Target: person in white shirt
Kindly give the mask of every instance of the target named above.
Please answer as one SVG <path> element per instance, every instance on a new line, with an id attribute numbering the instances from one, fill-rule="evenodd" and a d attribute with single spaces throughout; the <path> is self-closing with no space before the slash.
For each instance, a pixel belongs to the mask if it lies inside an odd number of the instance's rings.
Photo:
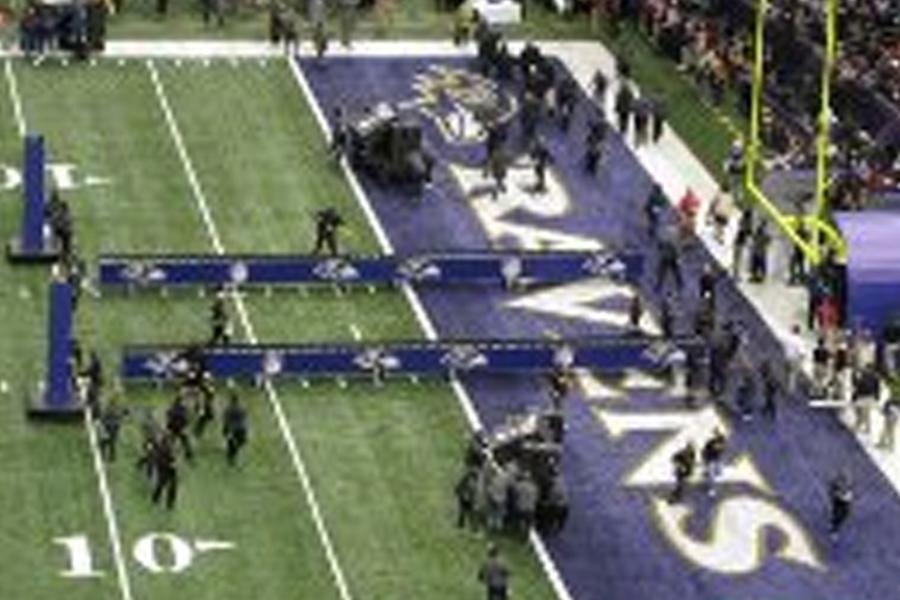
<path id="1" fill-rule="evenodd" d="M 806 349 L 806 344 L 800 332 L 800 326 L 794 325 L 783 343 L 787 362 L 787 390 L 789 395 L 795 394 L 797 390 L 797 385 L 800 374 L 803 368 L 807 352 Z"/>

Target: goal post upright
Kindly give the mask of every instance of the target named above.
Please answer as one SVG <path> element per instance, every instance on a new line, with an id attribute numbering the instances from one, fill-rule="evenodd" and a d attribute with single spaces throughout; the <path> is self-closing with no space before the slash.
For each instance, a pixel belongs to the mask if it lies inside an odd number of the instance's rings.
<path id="1" fill-rule="evenodd" d="M 846 256 L 846 244 L 827 218 L 828 212 L 828 152 L 830 144 L 831 94 L 831 84 L 837 51 L 837 14 L 838 0 L 826 0 L 826 43 L 821 75 L 820 110 L 817 122 L 816 145 L 816 180 L 814 212 L 800 217 L 811 229 L 813 234 L 813 240 L 805 240 L 798 235 L 796 228 L 798 218 L 784 213 L 768 198 L 758 183 L 757 170 L 762 157 L 761 136 L 763 89 L 765 82 L 765 45 L 766 19 L 770 4 L 769 0 L 756 0 L 755 21 L 753 37 L 753 57 L 750 132 L 745 170 L 745 187 L 749 196 L 766 211 L 793 244 L 797 245 L 812 264 L 817 264 L 824 258 L 823 247 L 829 246 L 835 249 L 840 257 Z"/>

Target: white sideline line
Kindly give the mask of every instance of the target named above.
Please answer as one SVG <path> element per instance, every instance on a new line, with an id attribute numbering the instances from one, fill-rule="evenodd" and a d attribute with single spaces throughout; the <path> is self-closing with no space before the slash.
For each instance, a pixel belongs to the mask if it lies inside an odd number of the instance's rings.
<path id="1" fill-rule="evenodd" d="M 7 58 L 5 62 L 5 75 L 7 80 L 11 101 L 13 106 L 14 118 L 20 137 L 25 137 L 26 133 L 26 125 L 24 119 L 20 97 L 18 91 L 17 84 L 12 67 L 12 60 Z"/>
<path id="2" fill-rule="evenodd" d="M 93 423 L 93 413 L 90 406 L 84 405 L 84 422 L 92 452 L 94 469 L 96 474 L 110 539 L 113 551 L 114 561 L 121 593 L 123 600 L 133 600 L 130 582 L 123 556 L 120 540 L 120 536 L 102 457 L 100 453 L 96 432 Z"/>
<path id="3" fill-rule="evenodd" d="M 90 407 L 84 405 L 84 422 L 92 455 L 93 466 L 97 479 L 101 502 L 106 522 L 119 586 L 122 600 L 133 600 L 131 585 L 122 550 L 120 533 L 117 522 L 111 493 L 109 487 L 104 464 L 99 448 Z M 10 59 L 5 60 L 5 74 L 13 107 L 16 124 L 20 136 L 24 138 L 27 130 L 16 80 Z"/>
<path id="4" fill-rule="evenodd" d="M 334 579 L 342 600 L 352 600 L 342 569 L 339 564 L 306 468 L 292 434 L 281 402 L 271 381 L 267 379 L 263 382 L 265 390 L 298 478 L 304 491 L 316 529 L 325 552 Z M 147 64 L 157 97 L 186 174 L 190 186 L 216 253 L 224 254 L 225 250 L 211 213 L 205 196 L 189 157 L 176 121 L 157 71 L 152 60 L 148 60 Z M 254 344 L 259 343 L 242 297 L 232 293 L 232 299 L 236 306 L 240 320 L 250 342 Z"/>
<path id="5" fill-rule="evenodd" d="M 355 174 L 344 156 L 341 161 L 341 167 L 370 225 L 373 229 L 383 252 L 390 254 L 394 251 L 391 242 L 376 215 Z M 559 600 L 573 600 L 540 535 L 532 529 L 529 535 L 529 541 Z M 295 60 L 288 58 L 289 66 L 327 141 L 331 140 L 331 131 L 326 119 L 303 73 Z M 404 282 L 402 286 L 403 293 L 410 305 L 427 339 L 433 341 L 438 339 L 436 330 L 415 291 L 408 283 Z M 451 384 L 471 429 L 480 431 L 484 427 L 471 399 L 460 381 L 454 378 Z"/>

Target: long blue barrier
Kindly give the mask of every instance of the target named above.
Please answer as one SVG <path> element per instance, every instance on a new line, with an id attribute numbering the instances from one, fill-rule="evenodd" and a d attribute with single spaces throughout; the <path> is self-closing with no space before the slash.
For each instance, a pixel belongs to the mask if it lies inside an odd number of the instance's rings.
<path id="1" fill-rule="evenodd" d="M 73 378 L 71 356 L 73 341 L 73 290 L 68 282 L 55 280 L 50 284 L 49 297 L 48 340 L 46 373 L 37 396 L 28 408 L 29 415 L 38 417 L 63 418 L 79 414 L 81 409 L 77 396 L 73 387 Z"/>
<path id="2" fill-rule="evenodd" d="M 8 256 L 10 260 L 18 262 L 45 262 L 55 259 L 57 252 L 46 243 L 44 233 L 46 219 L 45 212 L 46 199 L 44 182 L 45 174 L 45 150 L 43 137 L 36 134 L 29 134 L 24 138 L 23 179 L 23 206 L 22 221 L 19 236 L 10 243 L 8 249 Z"/>
<path id="3" fill-rule="evenodd" d="M 525 373 L 565 367 L 614 372 L 630 368 L 657 370 L 683 359 L 683 353 L 700 344 L 696 338 L 680 338 L 673 340 L 651 337 L 608 336 L 560 340 L 461 340 L 430 342 L 417 341 L 381 343 L 278 345 L 242 345 L 207 347 L 200 351 L 205 367 L 213 376 L 225 378 L 294 377 L 298 378 L 371 375 L 376 368 L 386 375 L 439 375 L 453 373 Z M 124 380 L 164 380 L 176 377 L 187 371 L 189 348 L 184 346 L 133 346 L 124 348 L 120 374 Z"/>
<path id="4" fill-rule="evenodd" d="M 295 284 L 358 284 L 371 285 L 407 282 L 424 285 L 489 284 L 501 285 L 522 284 L 552 284 L 590 277 L 605 276 L 635 282 L 643 273 L 642 255 L 601 252 L 552 251 L 544 252 L 508 251 L 464 251 L 460 252 L 441 252 L 411 256 L 361 256 L 327 257 L 304 255 L 241 255 L 221 256 L 199 255 L 106 255 L 99 258 L 98 277 L 101 286 L 148 288 L 175 286 L 271 286 Z"/>

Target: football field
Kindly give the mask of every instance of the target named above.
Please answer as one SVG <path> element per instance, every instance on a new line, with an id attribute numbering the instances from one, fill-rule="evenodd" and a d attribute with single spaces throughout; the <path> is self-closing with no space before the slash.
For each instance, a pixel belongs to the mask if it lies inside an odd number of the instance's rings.
<path id="1" fill-rule="evenodd" d="M 485 538 L 456 530 L 453 491 L 467 434 L 466 419 L 450 386 L 440 382 L 394 382 L 378 389 L 366 382 L 279 383 L 260 389 L 242 387 L 239 392 L 250 412 L 250 442 L 238 468 L 228 468 L 217 427 L 198 442 L 195 463 L 182 465 L 179 504 L 172 513 L 149 503 L 149 483 L 135 467 L 139 444 L 138 415 L 150 408 L 160 415 L 173 396 L 172 388 L 123 388 L 113 382 L 120 349 L 125 343 L 202 341 L 208 336 L 209 299 L 192 293 L 83 296 L 76 322 L 83 347 L 99 349 L 112 395 L 131 410 L 115 463 L 100 464 L 85 426 L 27 423 L 22 402 L 44 372 L 47 271 L 43 268 L 14 268 L 0 261 L 0 306 L 5 316 L 0 337 L 0 454 L 5 464 L 0 479 L 1 598 L 145 599 L 256 598 L 459 598 L 480 596 L 476 573 L 486 546 Z M 312 213 L 331 205 L 348 220 L 344 242 L 355 252 L 379 252 L 379 245 L 339 168 L 327 158 L 325 140 L 285 59 L 231 60 L 102 60 L 92 65 L 66 66 L 52 60 L 36 66 L 17 60 L 8 65 L 0 100 L 0 165 L 7 166 L 0 199 L 0 234 L 11 239 L 18 226 L 21 190 L 10 175 L 21 162 L 20 127 L 45 135 L 50 175 L 73 209 L 78 248 L 90 266 L 100 252 L 308 252 L 313 242 Z M 310 289 L 244 295 L 231 306 L 237 340 L 276 342 L 408 339 L 423 336 L 402 294 L 393 291 L 336 293 Z M 517 598 L 548 598 L 554 595 L 536 558 L 522 541 L 504 541 Z"/>

